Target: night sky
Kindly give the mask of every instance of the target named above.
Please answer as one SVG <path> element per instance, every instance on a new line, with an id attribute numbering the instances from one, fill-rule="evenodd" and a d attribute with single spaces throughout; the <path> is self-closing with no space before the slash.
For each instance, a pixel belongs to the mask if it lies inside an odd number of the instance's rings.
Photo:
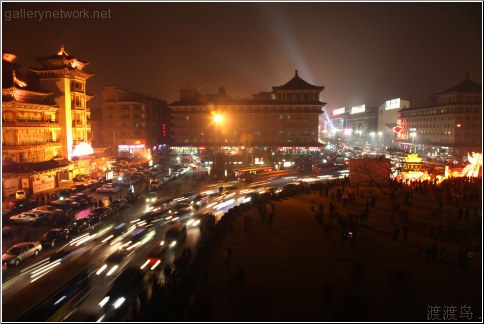
<path id="1" fill-rule="evenodd" d="M 34 3 L 3 3 L 2 50 L 17 54 L 17 61 L 25 72 L 31 67 L 36 66 L 35 57 L 55 54 L 62 44 L 68 53 L 90 63 L 87 70 L 96 74 L 88 82 L 87 92 L 95 95 L 90 106 L 100 106 L 102 86 L 106 84 L 116 84 L 138 92 L 160 97 L 170 102 L 177 100 L 180 88 L 196 88 L 203 92 L 215 92 L 223 85 L 231 96 L 248 97 L 261 91 L 271 91 L 273 86 L 284 84 L 299 70 L 299 75 L 308 82 L 327 87 L 320 96 L 329 109 L 360 104 L 379 105 L 386 100 L 396 98 L 411 99 L 413 105 L 424 102 L 433 94 L 447 89 L 464 80 L 468 71 L 472 80 L 482 84 L 482 3 L 218 3 Z M 36 10 L 111 10 L 111 19 L 50 19 L 39 22 L 34 19 L 6 19 L 6 11 L 19 9 Z"/>

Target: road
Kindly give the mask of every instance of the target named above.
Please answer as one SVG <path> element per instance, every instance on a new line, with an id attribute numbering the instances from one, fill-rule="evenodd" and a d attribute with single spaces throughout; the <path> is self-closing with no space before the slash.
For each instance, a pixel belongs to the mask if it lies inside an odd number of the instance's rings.
<path id="1" fill-rule="evenodd" d="M 116 275 L 106 276 L 96 274 L 107 258 L 130 238 L 124 238 L 114 244 L 107 244 L 116 238 L 115 228 L 120 224 L 126 223 L 128 227 L 140 225 L 139 218 L 147 211 L 150 206 L 145 200 L 144 185 L 135 186 L 135 191 L 142 193 L 142 198 L 121 212 L 109 223 L 99 224 L 88 231 L 75 236 L 64 247 L 46 248 L 36 257 L 30 258 L 17 267 L 10 267 L 3 273 L 2 286 L 3 299 L 11 302 L 17 297 L 21 303 L 21 293 L 32 293 L 29 289 L 29 285 L 38 280 L 46 281 L 51 280 L 55 281 L 56 271 L 61 265 L 80 258 L 88 259 L 91 278 L 89 296 L 80 305 L 72 316 L 73 320 L 88 320 L 97 319 L 101 315 L 99 303 L 108 291 Z M 230 208 L 248 200 L 248 194 L 253 191 L 262 191 L 271 185 L 281 185 L 296 180 L 291 177 L 274 179 L 248 185 L 229 183 L 204 183 L 194 182 L 192 173 L 188 173 L 162 186 L 157 192 L 160 199 L 165 199 L 178 197 L 187 192 L 218 191 L 219 187 L 231 188 L 231 190 L 224 189 L 224 194 L 214 196 L 207 206 L 197 211 L 199 213 L 209 211 L 214 213 L 217 220 Z M 169 224 L 159 222 L 151 228 L 152 236 L 145 242 L 135 248 L 133 253 L 128 260 L 122 262 L 116 272 L 120 273 L 124 267 L 141 267 L 151 249 L 162 241 Z M 184 249 L 190 249 L 194 255 L 200 236 L 200 230 L 196 227 L 189 226 L 186 240 L 183 246 L 179 246 L 168 253 L 158 269 L 163 269 L 165 264 L 173 264 L 174 260 L 179 257 Z M 62 259 L 58 257 L 60 251 L 71 250 L 75 251 Z M 75 217 L 85 217 L 91 210 L 86 209 L 77 212 Z M 93 193 L 95 199 L 108 199 L 110 195 Z M 39 295 L 39 299 L 48 295 L 48 291 L 33 292 Z M 161 285 L 164 277 L 158 273 L 157 278 Z M 124 189 L 119 195 L 124 196 L 128 189 Z M 37 231 L 38 239 L 43 232 Z M 118 199 L 115 194 L 112 199 Z"/>

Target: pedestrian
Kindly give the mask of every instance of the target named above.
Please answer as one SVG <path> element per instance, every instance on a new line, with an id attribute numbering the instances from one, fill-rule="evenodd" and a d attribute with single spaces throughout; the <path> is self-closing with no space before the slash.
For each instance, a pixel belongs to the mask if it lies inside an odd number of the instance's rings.
<path id="1" fill-rule="evenodd" d="M 103 206 L 103 202 L 101 198 L 100 198 L 98 202 L 98 207 L 102 207 Z"/>
<path id="2" fill-rule="evenodd" d="M 273 202 L 271 208 L 272 206 L 272 214 L 275 215 L 275 205 Z"/>
<path id="3" fill-rule="evenodd" d="M 245 275 L 245 269 L 242 265 L 240 266 L 239 266 L 237 274 L 237 280 L 239 288 L 243 288 L 244 287 Z"/>
<path id="4" fill-rule="evenodd" d="M 229 245 L 225 250 L 225 264 L 227 268 L 230 264 L 231 259 L 232 255 L 232 249 Z"/>
<path id="5" fill-rule="evenodd" d="M 408 226 L 406 225 L 403 226 L 403 232 L 404 238 L 406 241 L 407 237 L 408 231 Z"/>
<path id="6" fill-rule="evenodd" d="M 110 195 L 109 194 L 109 198 L 110 206 L 113 200 L 112 196 Z"/>
<path id="7" fill-rule="evenodd" d="M 273 225 L 272 225 L 274 213 L 272 212 L 270 213 L 269 214 L 269 224 L 272 228 Z"/>
<path id="8" fill-rule="evenodd" d="M 315 210 L 315 201 L 313 200 L 311 200 L 311 211 L 314 212 Z"/>

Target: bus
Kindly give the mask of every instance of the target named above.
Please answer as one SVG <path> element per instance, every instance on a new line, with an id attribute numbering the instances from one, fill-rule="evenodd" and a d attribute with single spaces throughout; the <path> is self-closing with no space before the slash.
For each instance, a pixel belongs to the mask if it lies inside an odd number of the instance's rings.
<path id="1" fill-rule="evenodd" d="M 62 263 L 57 266 L 50 272 L 20 289 L 10 296 L 2 299 L 2 306 L 3 310 L 2 321 L 9 322 L 55 322 L 67 320 L 79 304 L 87 298 L 90 292 L 90 271 L 89 262 L 86 257 L 84 261 L 80 258 L 69 262 Z"/>

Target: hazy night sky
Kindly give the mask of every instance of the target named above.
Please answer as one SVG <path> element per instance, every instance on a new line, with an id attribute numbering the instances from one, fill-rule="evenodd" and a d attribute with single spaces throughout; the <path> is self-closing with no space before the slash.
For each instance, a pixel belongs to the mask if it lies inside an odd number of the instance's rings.
<path id="1" fill-rule="evenodd" d="M 102 85 L 113 84 L 127 87 L 131 90 L 159 97 L 171 102 L 178 99 L 179 90 L 186 87 L 197 88 L 204 92 L 215 92 L 223 85 L 231 96 L 248 97 L 261 91 L 271 91 L 273 86 L 284 84 L 299 70 L 299 75 L 308 82 L 326 87 L 321 96 L 329 109 L 360 104 L 378 105 L 389 99 L 398 98 L 410 99 L 415 104 L 426 100 L 430 95 L 447 89 L 464 80 L 468 71 L 472 80 L 482 85 L 482 3 L 476 3 L 243 3 L 3 3 L 2 50 L 18 55 L 17 60 L 25 73 L 29 67 L 39 66 L 34 57 L 54 55 L 62 44 L 68 53 L 91 64 L 85 69 L 96 74 L 88 82 L 88 91 L 96 96 L 89 106 L 100 106 Z M 6 11 L 19 9 L 36 10 L 84 10 L 111 10 L 111 19 L 51 19 L 40 22 L 33 19 L 6 19 Z"/>

